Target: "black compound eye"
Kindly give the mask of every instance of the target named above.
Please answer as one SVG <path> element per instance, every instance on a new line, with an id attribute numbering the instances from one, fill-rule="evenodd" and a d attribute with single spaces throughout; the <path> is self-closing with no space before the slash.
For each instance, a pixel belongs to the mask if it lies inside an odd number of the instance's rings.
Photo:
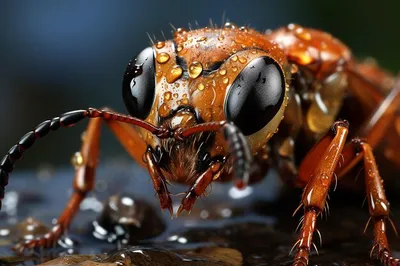
<path id="1" fill-rule="evenodd" d="M 123 81 L 123 98 L 127 109 L 131 116 L 142 119 L 146 118 L 150 112 L 152 107 L 155 95 L 155 71 L 154 52 L 152 47 L 148 47 L 138 54 L 135 59 L 131 60 L 126 70 Z"/>
<path id="2" fill-rule="evenodd" d="M 245 135 L 250 135 L 258 131 L 268 124 L 272 120 L 279 110 L 284 100 L 285 88 L 285 82 L 283 73 L 278 63 L 269 57 L 261 57 L 251 61 L 241 72 L 234 81 L 229 90 L 227 96 L 225 103 L 225 114 L 228 121 L 232 121 L 242 132 Z"/>

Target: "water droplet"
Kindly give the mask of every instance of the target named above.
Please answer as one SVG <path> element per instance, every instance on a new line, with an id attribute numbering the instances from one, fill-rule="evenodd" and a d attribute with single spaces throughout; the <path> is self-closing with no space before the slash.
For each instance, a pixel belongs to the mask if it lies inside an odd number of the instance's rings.
<path id="1" fill-rule="evenodd" d="M 205 110 L 204 115 L 205 120 L 210 120 L 212 117 L 212 113 L 210 111 L 206 111 Z"/>
<path id="2" fill-rule="evenodd" d="M 178 46 L 177 44 L 177 52 L 179 52 L 183 50 L 183 45 L 179 44 Z"/>
<path id="3" fill-rule="evenodd" d="M 298 72 L 298 66 L 294 64 L 292 64 L 291 67 L 291 73 L 294 74 Z"/>
<path id="4" fill-rule="evenodd" d="M 206 39 L 208 38 L 204 36 L 198 39 L 200 40 L 197 41 L 202 42 L 208 40 Z"/>
<path id="5" fill-rule="evenodd" d="M 87 132 L 85 131 L 83 131 L 81 135 L 81 139 L 82 143 L 84 141 L 86 141 L 87 137 Z"/>
<path id="6" fill-rule="evenodd" d="M 203 91 L 205 87 L 204 85 L 205 84 L 199 83 L 197 87 L 199 89 L 197 90 Z"/>
<path id="7" fill-rule="evenodd" d="M 174 34 L 177 35 L 184 34 L 188 32 L 183 28 L 178 28 L 175 32 Z"/>
<path id="8" fill-rule="evenodd" d="M 224 28 L 227 29 L 235 29 L 236 27 L 233 23 L 229 22 L 227 22 L 224 24 Z"/>
<path id="9" fill-rule="evenodd" d="M 308 32 L 303 30 L 303 28 L 298 28 L 296 31 L 296 36 L 301 39 L 307 41 L 311 40 L 311 34 Z"/>
<path id="10" fill-rule="evenodd" d="M 183 98 L 181 101 L 182 104 L 185 105 L 189 104 L 189 102 L 188 98 Z"/>
<path id="11" fill-rule="evenodd" d="M 169 106 L 167 104 L 163 103 L 159 108 L 158 114 L 159 112 L 160 116 L 164 117 L 168 115 L 170 107 L 169 109 Z"/>
<path id="12" fill-rule="evenodd" d="M 164 73 L 160 70 L 157 70 L 156 75 L 156 77 L 161 77 L 163 74 Z"/>
<path id="13" fill-rule="evenodd" d="M 219 35 L 217 39 L 220 41 L 224 40 L 225 37 L 223 35 Z"/>
<path id="14" fill-rule="evenodd" d="M 164 95 L 164 99 L 165 101 L 169 101 L 170 100 L 172 95 L 171 92 L 165 92 Z"/>
<path id="15" fill-rule="evenodd" d="M 289 30 L 293 30 L 298 27 L 297 26 L 297 25 L 292 23 L 288 25 L 287 28 Z"/>
<path id="16" fill-rule="evenodd" d="M 166 76 L 166 79 L 168 83 L 172 83 L 174 82 L 182 76 L 183 71 L 181 67 L 177 65 L 176 65 L 170 69 Z"/>
<path id="17" fill-rule="evenodd" d="M 313 58 L 308 51 L 304 51 L 298 50 L 300 51 L 294 51 L 292 55 L 295 57 L 297 57 L 300 62 L 299 63 L 303 65 L 307 65 L 313 62 L 314 60 Z"/>
<path id="18" fill-rule="evenodd" d="M 223 76 L 224 75 L 227 73 L 226 69 L 220 69 L 219 72 L 219 74 Z"/>
<path id="19" fill-rule="evenodd" d="M 229 80 L 227 77 L 224 77 L 222 80 L 222 81 L 224 84 L 228 84 Z"/>
<path id="20" fill-rule="evenodd" d="M 296 34 L 300 34 L 303 33 L 304 29 L 301 27 L 296 27 L 296 31 L 295 29 Z"/>
<path id="21" fill-rule="evenodd" d="M 160 49 L 164 47 L 165 46 L 165 42 L 159 41 L 158 41 L 155 46 L 156 46 L 157 49 Z"/>
<path id="22" fill-rule="evenodd" d="M 71 159 L 71 163 L 74 167 L 76 169 L 83 165 L 83 157 L 81 153 L 80 152 L 76 152 L 72 157 Z"/>
<path id="23" fill-rule="evenodd" d="M 177 92 L 176 94 L 175 92 L 173 95 L 173 98 L 177 98 L 178 96 Z"/>
<path id="24" fill-rule="evenodd" d="M 239 62 L 243 64 L 247 62 L 247 59 L 244 57 L 240 57 L 239 60 Z"/>
<path id="25" fill-rule="evenodd" d="M 31 217 L 25 219 L 16 225 L 16 226 L 18 232 L 16 237 L 18 238 L 25 239 L 33 239 L 39 236 L 42 236 L 48 232 L 49 230 L 42 222 Z M 2 229 L 2 233 L 3 235 L 7 232 Z"/>
<path id="26" fill-rule="evenodd" d="M 170 58 L 169 54 L 164 52 L 163 52 L 159 54 L 158 54 L 156 58 L 157 62 L 161 64 L 163 64 L 167 62 L 168 62 L 168 61 Z"/>
<path id="27" fill-rule="evenodd" d="M 129 66 L 129 70 L 128 68 L 127 73 L 128 75 L 132 75 L 132 77 L 136 77 L 141 75 L 143 71 L 143 67 L 142 63 L 141 65 L 134 65 L 132 66 L 130 62 Z"/>
<path id="28" fill-rule="evenodd" d="M 209 214 L 207 210 L 202 210 L 200 213 L 200 218 L 205 220 L 206 219 L 208 218 Z"/>
<path id="29" fill-rule="evenodd" d="M 196 61 L 194 61 L 189 67 L 189 76 L 192 78 L 196 78 L 202 73 L 203 69 L 202 64 L 200 62 Z"/>
<path id="30" fill-rule="evenodd" d="M 248 28 L 244 26 L 243 26 L 239 28 L 239 30 L 244 32 L 248 32 Z"/>
<path id="31" fill-rule="evenodd" d="M 233 67 L 232 70 L 234 72 L 235 72 L 239 69 L 237 67 Z"/>
<path id="32" fill-rule="evenodd" d="M 237 55 L 233 55 L 235 56 L 232 56 L 232 61 L 236 62 L 238 60 L 238 56 Z"/>

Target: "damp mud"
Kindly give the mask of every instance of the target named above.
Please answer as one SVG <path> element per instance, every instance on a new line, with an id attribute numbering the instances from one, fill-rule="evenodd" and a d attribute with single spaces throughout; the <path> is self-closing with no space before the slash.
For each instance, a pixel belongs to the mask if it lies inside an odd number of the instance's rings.
<path id="1" fill-rule="evenodd" d="M 179 218 L 171 219 L 168 212 L 161 212 L 150 180 L 145 170 L 122 160 L 115 160 L 98 169 L 95 189 L 81 205 L 71 227 L 54 248 L 31 250 L 23 256 L 17 255 L 10 249 L 15 242 L 44 235 L 64 207 L 70 194 L 73 174 L 72 169 L 13 173 L 0 216 L 0 265 L 79 265 L 83 266 L 156 265 L 291 265 L 294 257 L 288 254 L 298 237 L 295 231 L 302 211 L 291 217 L 301 198 L 301 191 L 283 186 L 272 171 L 262 183 L 239 191 L 233 188 L 230 184 L 213 184 L 209 196 L 198 199 L 190 215 L 184 212 Z M 363 192 L 345 189 L 339 185 L 338 189 L 330 194 L 330 214 L 318 219 L 317 225 L 322 235 L 322 247 L 317 233 L 314 238 L 319 254 L 313 249 L 309 265 L 379 265 L 378 261 L 369 259 L 369 253 L 372 247 L 372 224 L 363 235 L 364 227 L 368 219 L 368 207 L 362 204 L 364 197 Z M 389 193 L 394 221 L 398 221 L 400 216 L 400 202 L 395 193 Z M 178 193 L 186 191 L 188 187 L 172 184 L 171 189 L 175 211 L 182 196 Z M 389 228 L 389 239 L 394 256 L 400 257 L 400 241 Z"/>

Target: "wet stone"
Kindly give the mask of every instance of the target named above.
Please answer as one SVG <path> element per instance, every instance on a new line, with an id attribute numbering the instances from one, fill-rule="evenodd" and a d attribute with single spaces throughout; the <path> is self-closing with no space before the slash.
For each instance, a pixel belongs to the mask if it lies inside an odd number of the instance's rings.
<path id="1" fill-rule="evenodd" d="M 96 238 L 110 242 L 120 241 L 122 244 L 135 243 L 139 240 L 150 238 L 161 234 L 165 229 L 165 224 L 157 212 L 150 204 L 144 201 L 125 194 L 109 197 L 100 216 L 93 223 L 93 234 Z"/>
<path id="2" fill-rule="evenodd" d="M 113 252 L 108 255 L 95 256 L 79 255 L 67 256 L 53 260 L 43 264 L 39 264 L 42 266 L 51 265 L 68 266 L 66 265 L 87 266 L 132 266 L 160 266 L 169 265 L 206 266 L 204 265 L 212 266 L 216 265 L 227 266 L 237 266 L 242 265 L 242 258 L 240 253 L 236 250 L 224 248 L 201 248 L 189 251 L 180 251 L 174 252 L 156 248 L 149 248 L 137 246 L 131 246 L 133 247 L 126 248 Z"/>
<path id="3" fill-rule="evenodd" d="M 34 218 L 30 217 L 29 217 L 17 224 L 16 228 L 12 230 L 16 234 L 10 237 L 14 238 L 15 236 L 15 241 L 26 240 L 32 239 L 43 236 L 45 234 L 49 231 L 49 228 L 44 224 L 40 221 Z"/>
<path id="4" fill-rule="evenodd" d="M 112 263 L 106 264 L 100 264 L 96 262 L 92 261 L 95 259 L 100 259 L 99 257 L 92 255 L 71 255 L 55 259 L 39 265 L 47 266 L 54 265 L 82 265 L 90 266 L 88 265 L 100 265 L 107 266 L 116 265 Z"/>

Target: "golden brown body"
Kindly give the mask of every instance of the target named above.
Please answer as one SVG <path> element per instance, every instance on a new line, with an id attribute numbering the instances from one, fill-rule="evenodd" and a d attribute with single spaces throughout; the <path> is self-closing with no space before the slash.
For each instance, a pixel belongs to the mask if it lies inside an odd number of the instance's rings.
<path id="1" fill-rule="evenodd" d="M 364 160 L 365 180 L 370 215 L 374 225 L 374 245 L 372 250 L 385 265 L 399 265 L 399 260 L 391 257 L 386 237 L 386 223 L 389 219 L 389 206 L 372 151 L 386 133 L 388 143 L 398 143 L 398 136 L 389 130 L 392 123 L 397 117 L 397 107 L 400 100 L 400 83 L 376 66 L 355 63 L 348 48 L 332 36 L 324 32 L 292 24 L 280 29 L 263 33 L 228 23 L 222 28 L 207 28 L 189 31 L 177 29 L 172 40 L 158 43 L 145 49 L 128 65 L 123 82 L 123 97 L 130 116 L 120 114 L 107 110 L 90 109 L 73 111 L 43 122 L 27 134 L 9 151 L 0 164 L 0 186 L 3 192 L 14 164 L 36 140 L 63 126 L 71 126 L 84 118 L 91 118 L 81 151 L 77 155 L 73 195 L 55 227 L 46 236 L 16 245 L 18 251 L 33 247 L 51 246 L 68 227 L 82 200 L 93 187 L 97 161 L 100 124 L 104 120 L 130 155 L 147 168 L 162 208 L 173 212 L 168 185 L 170 181 L 183 183 L 190 186 L 177 212 L 190 211 L 197 198 L 203 195 L 207 187 L 214 181 L 228 181 L 235 178 L 237 187 L 241 188 L 264 177 L 270 165 L 277 168 L 283 179 L 304 187 L 301 203 L 305 213 L 298 241 L 293 245 L 297 250 L 293 265 L 307 265 L 317 218 L 324 210 L 329 189 L 361 160 Z M 364 113 L 362 121 L 352 121 L 351 107 L 353 103 L 362 107 Z M 340 120 L 348 117 L 351 123 L 356 123 L 356 134 L 349 135 L 349 122 Z M 396 162 L 396 151 L 390 150 L 389 157 Z"/>

